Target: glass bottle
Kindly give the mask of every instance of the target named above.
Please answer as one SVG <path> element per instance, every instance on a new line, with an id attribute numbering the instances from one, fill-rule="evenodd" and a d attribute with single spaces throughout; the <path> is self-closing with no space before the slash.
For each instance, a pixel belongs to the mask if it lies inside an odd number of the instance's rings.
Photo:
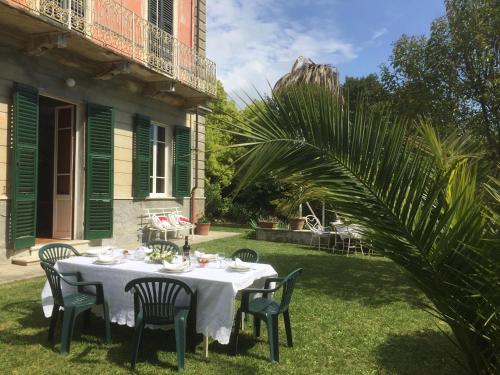
<path id="1" fill-rule="evenodd" d="M 186 258 L 190 258 L 191 248 L 188 242 L 188 236 L 185 236 L 185 242 L 183 248 L 183 256 Z"/>

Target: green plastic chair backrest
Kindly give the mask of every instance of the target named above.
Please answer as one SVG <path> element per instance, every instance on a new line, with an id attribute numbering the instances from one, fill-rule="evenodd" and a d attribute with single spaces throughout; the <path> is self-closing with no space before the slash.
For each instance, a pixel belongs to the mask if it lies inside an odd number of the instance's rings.
<path id="1" fill-rule="evenodd" d="M 187 307 L 191 308 L 195 302 L 195 292 L 186 284 L 179 280 L 160 277 L 156 278 L 140 278 L 132 280 L 125 286 L 125 293 L 133 289 L 135 312 L 136 314 L 142 311 L 144 322 L 148 324 L 164 324 L 173 322 L 175 314 L 175 307 L 180 307 L 180 304 L 176 304 L 178 297 L 184 294 L 188 296 L 189 302 L 187 306 L 183 304 L 182 307 Z"/>
<path id="2" fill-rule="evenodd" d="M 68 258 L 73 255 L 79 256 L 81 254 L 72 246 L 67 244 L 59 243 L 52 243 L 42 246 L 39 250 L 39 257 L 41 261 L 53 265 L 59 260 Z"/>
<path id="3" fill-rule="evenodd" d="M 154 241 L 150 241 L 145 245 L 149 248 L 152 249 L 159 249 L 167 251 L 173 250 L 176 254 L 181 254 L 180 249 L 178 245 L 170 241 L 160 240 L 152 240 Z"/>
<path id="4" fill-rule="evenodd" d="M 53 299 L 55 304 L 62 306 L 64 305 L 64 301 L 61 286 L 61 276 L 59 272 L 51 265 L 42 261 L 40 264 L 44 270 L 46 274 L 51 290 Z"/>
<path id="5" fill-rule="evenodd" d="M 279 309 L 280 312 L 287 310 L 290 303 L 295 285 L 298 278 L 304 269 L 300 268 L 290 273 L 290 274 L 285 277 L 281 283 L 283 289 L 282 296 Z"/>
<path id="6" fill-rule="evenodd" d="M 244 262 L 257 263 L 259 262 L 259 257 L 258 253 L 254 250 L 247 248 L 241 248 L 243 249 L 236 250 L 231 256 L 232 259 L 238 258 Z"/>

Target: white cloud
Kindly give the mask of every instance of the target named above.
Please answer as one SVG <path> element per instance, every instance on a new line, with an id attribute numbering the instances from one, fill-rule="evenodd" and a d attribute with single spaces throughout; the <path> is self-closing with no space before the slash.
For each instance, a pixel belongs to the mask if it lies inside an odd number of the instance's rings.
<path id="1" fill-rule="evenodd" d="M 388 33 L 388 29 L 384 27 L 385 28 L 382 28 L 373 32 L 372 37 L 371 39 L 374 40 L 379 38 Z"/>
<path id="2" fill-rule="evenodd" d="M 319 63 L 329 63 L 334 65 L 356 58 L 356 50 L 352 45 L 338 38 L 333 29 L 305 17 L 301 20 L 286 15 L 286 7 L 294 3 L 287 0 L 210 0 L 207 5 L 208 21 L 208 57 L 217 63 L 218 78 L 222 80 L 228 93 L 233 96 L 247 94 L 255 96 L 255 88 L 262 93 L 269 92 L 269 84 L 273 85 L 282 75 L 289 71 L 294 60 L 299 56 L 306 56 Z"/>

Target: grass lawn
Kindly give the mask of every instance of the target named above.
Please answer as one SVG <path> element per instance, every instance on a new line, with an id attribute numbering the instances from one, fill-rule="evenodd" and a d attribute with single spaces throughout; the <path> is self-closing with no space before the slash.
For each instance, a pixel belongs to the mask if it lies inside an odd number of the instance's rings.
<path id="1" fill-rule="evenodd" d="M 188 353 L 186 359 L 186 373 L 199 374 L 449 374 L 464 373 L 452 357 L 461 357 L 453 345 L 440 330 L 449 331 L 447 326 L 421 310 L 420 304 L 426 301 L 405 272 L 386 258 L 333 255 L 296 245 L 256 241 L 242 235 L 192 246 L 228 255 L 238 248 L 249 247 L 259 251 L 262 263 L 271 263 L 281 276 L 298 267 L 303 267 L 304 271 L 296 287 L 291 307 L 291 317 L 295 347 L 287 348 L 282 319 L 280 319 L 280 364 L 271 364 L 268 360 L 269 350 L 265 325 L 261 336 L 257 342 L 250 336 L 251 328 L 247 327 L 240 340 L 240 353 L 237 357 L 229 355 L 227 346 L 211 343 L 209 359 L 204 359 L 201 344 L 195 354 Z M 40 292 L 45 279 L 39 278 L 29 281 L 0 286 L 0 374 L 70 373 L 81 374 L 113 374 L 130 373 L 129 362 L 133 329 L 112 324 L 113 343 L 107 347 L 102 340 L 103 324 L 98 318 L 93 318 L 91 331 L 83 333 L 78 321 L 69 356 L 59 355 L 59 341 L 54 346 L 47 341 L 48 323 L 41 311 Z M 173 335 L 169 332 L 146 331 L 137 368 L 137 373 L 152 374 L 175 370 L 176 359 Z"/>

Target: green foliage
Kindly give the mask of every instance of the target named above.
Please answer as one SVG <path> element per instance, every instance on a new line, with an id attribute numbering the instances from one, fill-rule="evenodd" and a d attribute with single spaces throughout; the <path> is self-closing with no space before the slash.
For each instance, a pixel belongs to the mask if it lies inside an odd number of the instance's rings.
<path id="1" fill-rule="evenodd" d="M 201 216 L 197 219 L 197 223 L 202 224 L 207 224 L 211 223 L 211 220 L 206 216 Z"/>
<path id="2" fill-rule="evenodd" d="M 498 315 L 500 282 L 498 227 L 500 223 L 491 221 L 484 213 L 486 204 L 482 191 L 478 189 L 477 177 L 479 156 L 471 152 L 467 137 L 450 136 L 443 142 L 434 129 L 425 123 L 411 123 L 398 117 L 374 115 L 362 107 L 350 110 L 340 97 L 332 95 L 329 91 L 317 86 L 294 86 L 277 94 L 258 115 L 255 121 L 234 126 L 242 129 L 241 136 L 246 135 L 249 143 L 247 156 L 239 168 L 240 188 L 252 182 L 257 176 L 272 173 L 279 179 L 296 174 L 296 184 L 309 183 L 329 191 L 324 198 L 334 204 L 338 213 L 363 226 L 375 249 L 382 252 L 411 273 L 434 305 L 427 307 L 430 311 L 451 326 L 456 341 L 464 354 L 469 372 L 479 374 L 496 372 L 498 364 L 500 319 Z M 496 228 L 492 234 L 488 229 L 492 227 Z"/>
<path id="3" fill-rule="evenodd" d="M 260 100 L 240 111 L 236 106 L 234 102 L 230 100 L 224 90 L 222 83 L 218 82 L 216 99 L 210 105 L 211 112 L 206 119 L 206 144 L 207 148 L 206 167 L 206 182 L 205 186 L 206 202 L 206 213 L 210 218 L 225 219 L 234 222 L 246 224 L 251 219 L 263 214 L 274 214 L 275 208 L 271 201 L 279 196 L 281 190 L 279 185 L 272 175 L 262 177 L 246 189 L 238 197 L 233 197 L 232 194 L 238 178 L 234 176 L 235 170 L 245 156 L 245 149 L 230 147 L 232 144 L 240 142 L 242 138 L 235 134 L 233 124 L 237 122 L 241 123 L 241 119 L 251 122 L 255 115 L 264 104 Z"/>
<path id="4" fill-rule="evenodd" d="M 351 77 L 347 76 L 343 85 L 342 86 L 343 92 L 346 94 L 344 99 L 348 101 L 349 107 L 350 109 L 357 108 L 361 105 L 360 100 L 372 110 L 383 110 L 389 99 L 389 94 L 384 87 L 375 74 L 371 74 L 360 78 Z"/>
<path id="5" fill-rule="evenodd" d="M 498 30 L 500 30 L 500 8 L 496 0 L 446 0 L 446 16 L 435 20 L 431 25 L 430 36 L 402 36 L 395 44 L 389 64 L 382 67 L 381 79 L 384 86 L 391 94 L 393 108 L 397 113 L 414 118 L 421 116 L 430 118 L 440 133 L 445 135 L 457 130 L 460 134 L 470 134 L 482 142 L 486 148 L 493 165 L 500 159 L 500 104 L 498 71 L 500 56 L 498 52 Z"/>

